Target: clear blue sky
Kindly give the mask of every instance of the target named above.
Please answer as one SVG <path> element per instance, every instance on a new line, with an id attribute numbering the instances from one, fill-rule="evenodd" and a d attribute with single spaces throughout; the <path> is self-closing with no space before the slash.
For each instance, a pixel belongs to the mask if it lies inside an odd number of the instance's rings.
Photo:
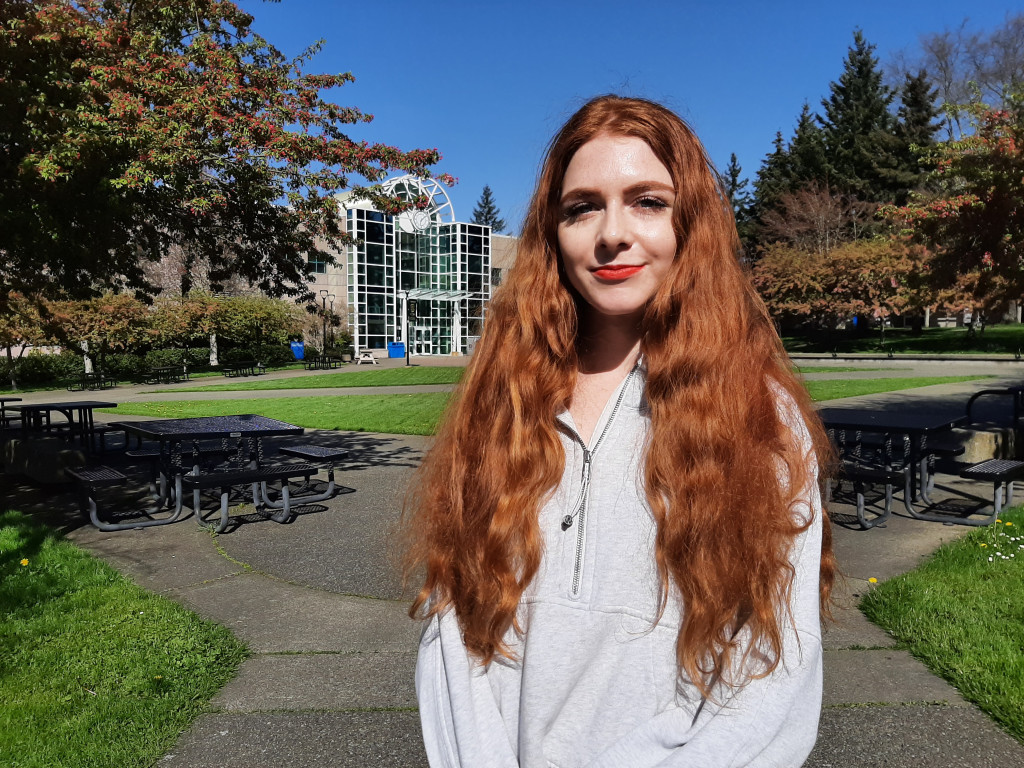
<path id="1" fill-rule="evenodd" d="M 1022 6 L 1012 0 L 806 0 L 650 0 L 634 3 L 593 0 L 460 1 L 284 0 L 280 3 L 242 0 L 241 5 L 256 17 L 254 29 L 289 56 L 320 38 L 325 43 L 308 72 L 353 72 L 357 81 L 329 94 L 332 100 L 374 114 L 374 123 L 352 130 L 351 137 L 397 145 L 402 149 L 438 147 L 444 157 L 437 169 L 459 177 L 458 185 L 449 190 L 458 220 L 468 220 L 484 185 L 489 183 L 508 226 L 517 227 L 528 203 L 542 152 L 555 130 L 590 96 L 611 92 L 652 98 L 674 109 L 697 131 L 717 166 L 723 170 L 734 151 L 751 181 L 779 129 L 789 139 L 804 100 L 817 112 L 830 83 L 839 76 L 855 27 L 861 27 L 883 65 L 899 50 L 915 51 L 919 36 L 957 26 L 968 16 L 972 28 L 989 31 Z"/>

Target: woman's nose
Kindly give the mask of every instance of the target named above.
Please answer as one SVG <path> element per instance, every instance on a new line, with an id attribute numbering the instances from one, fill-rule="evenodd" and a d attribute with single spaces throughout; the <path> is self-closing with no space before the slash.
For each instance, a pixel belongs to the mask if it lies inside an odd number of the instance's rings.
<path id="1" fill-rule="evenodd" d="M 598 234 L 599 245 L 611 250 L 616 250 L 629 245 L 632 237 L 627 216 L 620 206 L 610 205 L 605 208 Z"/>

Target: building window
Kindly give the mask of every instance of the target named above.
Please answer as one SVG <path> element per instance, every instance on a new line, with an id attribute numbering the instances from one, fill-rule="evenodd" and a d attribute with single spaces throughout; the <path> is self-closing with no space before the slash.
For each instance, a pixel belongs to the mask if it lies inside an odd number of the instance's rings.
<path id="1" fill-rule="evenodd" d="M 307 260 L 313 273 L 316 274 L 325 274 L 327 271 L 327 261 L 320 258 L 316 255 L 308 255 Z"/>

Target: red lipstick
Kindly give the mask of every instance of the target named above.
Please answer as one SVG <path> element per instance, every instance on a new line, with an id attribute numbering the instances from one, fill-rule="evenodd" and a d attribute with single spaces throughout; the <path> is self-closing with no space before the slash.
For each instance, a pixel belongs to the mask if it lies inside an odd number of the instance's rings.
<path id="1" fill-rule="evenodd" d="M 622 265 L 608 264 L 600 267 L 592 272 L 599 278 L 605 280 L 621 280 L 633 276 L 643 269 L 645 265 Z"/>

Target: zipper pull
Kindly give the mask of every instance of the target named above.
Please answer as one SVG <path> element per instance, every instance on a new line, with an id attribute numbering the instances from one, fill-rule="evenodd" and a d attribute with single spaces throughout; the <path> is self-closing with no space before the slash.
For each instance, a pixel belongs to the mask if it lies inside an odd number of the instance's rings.
<path id="1" fill-rule="evenodd" d="M 589 485 L 591 466 L 591 453 L 588 449 L 584 448 L 584 459 L 580 492 L 571 514 L 567 514 L 563 517 L 560 528 L 564 531 L 568 530 L 573 524 L 576 516 L 586 502 L 587 493 L 589 489 Z"/>

